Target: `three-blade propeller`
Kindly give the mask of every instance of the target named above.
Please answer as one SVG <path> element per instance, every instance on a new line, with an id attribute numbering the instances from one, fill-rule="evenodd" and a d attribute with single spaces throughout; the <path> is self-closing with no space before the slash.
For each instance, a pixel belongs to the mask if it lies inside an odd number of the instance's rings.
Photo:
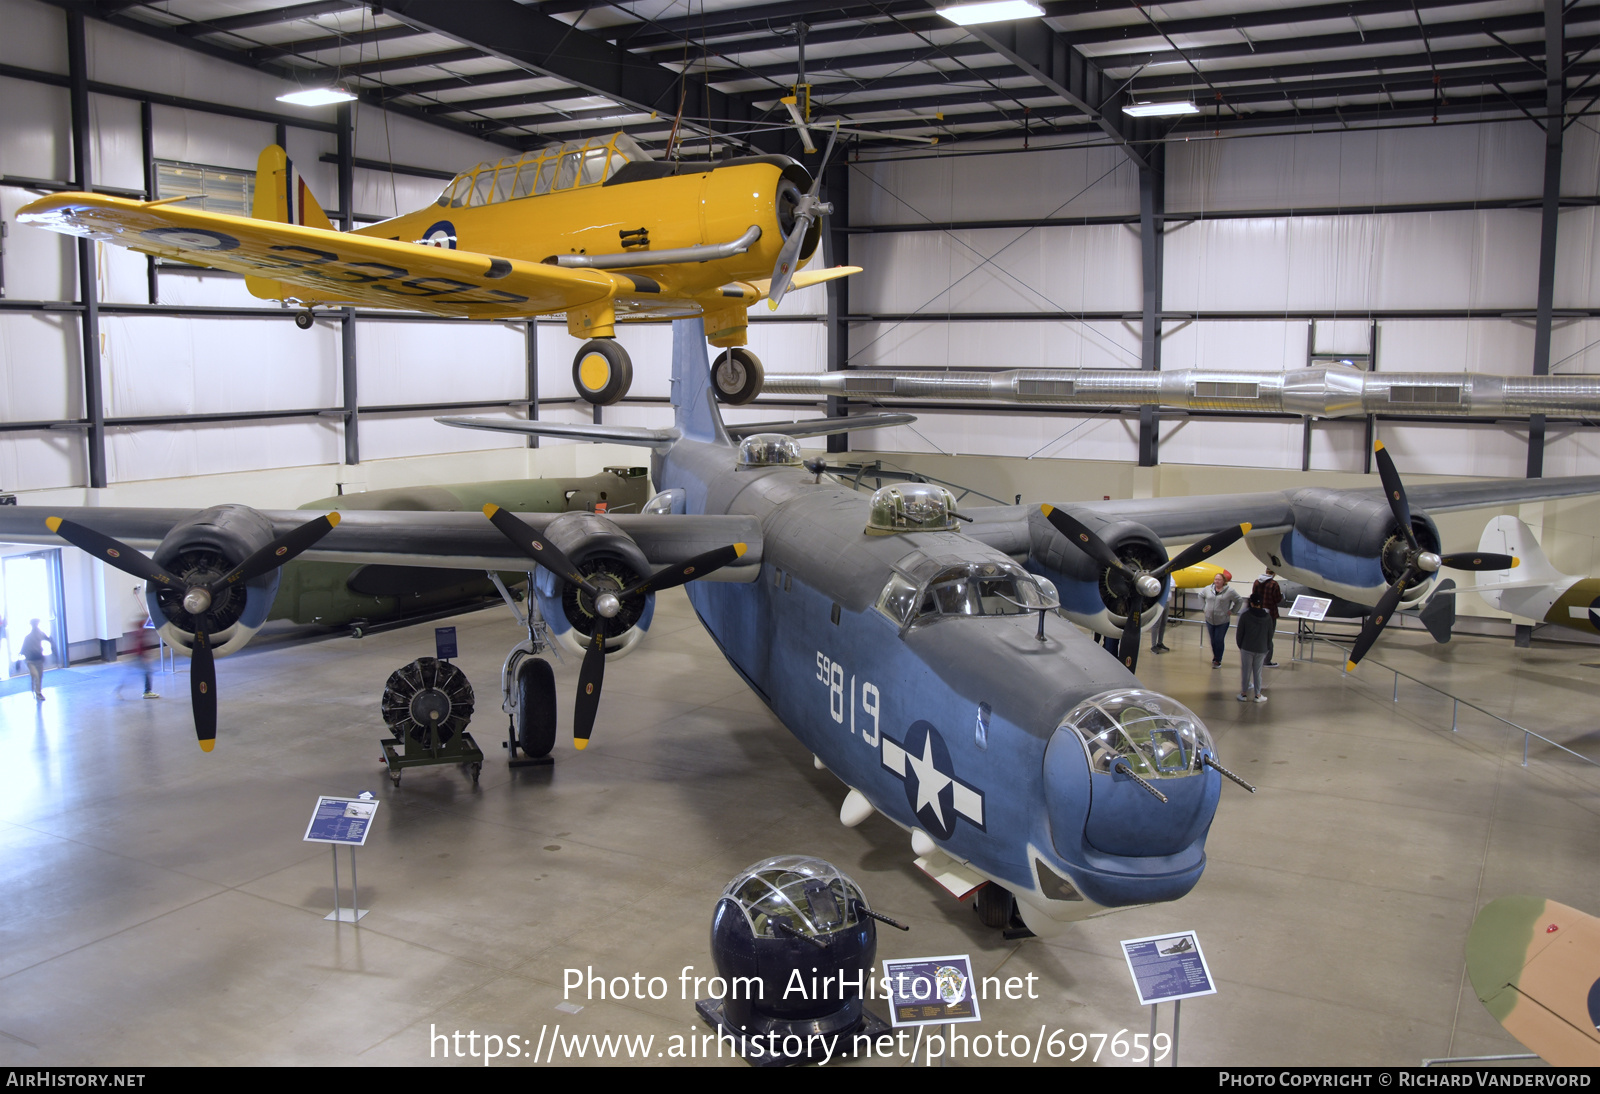
<path id="1" fill-rule="evenodd" d="M 491 503 L 482 509 L 495 527 L 522 551 L 564 581 L 587 594 L 594 627 L 580 669 L 574 713 L 574 745 L 581 750 L 587 746 L 595 722 L 603 682 L 607 628 L 630 598 L 670 589 L 702 577 L 738 559 L 747 552 L 747 544 L 737 543 L 705 552 L 681 564 L 666 567 L 622 588 L 598 585 L 578 569 L 565 554 L 515 515 Z"/>
<path id="2" fill-rule="evenodd" d="M 810 190 L 799 198 L 795 209 L 793 226 L 785 239 L 774 267 L 768 292 L 769 306 L 776 310 L 788 290 L 800 263 L 800 251 L 813 224 L 819 217 L 833 212 L 831 204 L 822 202 L 819 197 L 825 170 L 839 132 L 835 127 L 814 177 Z"/>
<path id="3" fill-rule="evenodd" d="M 83 525 L 52 516 L 45 523 L 52 532 L 117 569 L 170 591 L 171 595 L 158 595 L 158 603 L 171 622 L 187 630 L 192 622 L 194 639 L 191 651 L 191 701 L 197 737 L 201 750 L 208 752 L 214 747 L 217 723 L 215 667 L 210 632 L 231 627 L 244 607 L 227 595 L 237 585 L 269 572 L 304 552 L 339 523 L 339 514 L 334 512 L 312 520 L 271 541 L 224 574 L 209 580 L 190 581 L 173 574 L 134 548 Z M 211 614 L 215 601 L 219 608 L 220 614 Z"/>
<path id="4" fill-rule="evenodd" d="M 1101 539 L 1081 523 L 1060 509 L 1044 504 L 1040 510 L 1056 530 L 1100 565 L 1120 572 L 1127 580 L 1129 588 L 1126 620 L 1118 648 L 1118 656 L 1131 672 L 1137 667 L 1141 617 L 1144 611 L 1162 595 L 1167 575 L 1200 562 L 1231 545 L 1249 532 L 1252 525 L 1245 523 L 1219 531 L 1192 545 L 1153 570 L 1146 570 L 1121 558 Z"/>
<path id="5" fill-rule="evenodd" d="M 1351 672 L 1371 648 L 1391 618 L 1407 588 L 1443 567 L 1468 571 L 1487 571 L 1508 570 L 1520 564 L 1514 556 L 1481 552 L 1461 552 L 1442 555 L 1425 549 L 1416 536 L 1411 521 L 1411 513 L 1405 490 L 1393 461 L 1382 442 L 1377 441 L 1374 453 L 1386 498 L 1406 544 L 1400 575 L 1388 588 L 1371 613 L 1365 618 L 1347 661 L 1346 670 Z"/>

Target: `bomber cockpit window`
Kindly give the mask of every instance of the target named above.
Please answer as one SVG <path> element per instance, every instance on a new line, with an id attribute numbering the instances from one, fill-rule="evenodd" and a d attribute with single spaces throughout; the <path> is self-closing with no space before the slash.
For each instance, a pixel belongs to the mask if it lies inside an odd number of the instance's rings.
<path id="1" fill-rule="evenodd" d="M 1106 692 L 1079 703 L 1062 721 L 1062 728 L 1071 728 L 1084 744 L 1093 771 L 1109 774 L 1122 762 L 1135 775 L 1148 780 L 1189 776 L 1203 770 L 1203 754 L 1214 753 L 1214 745 L 1206 727 L 1194 713 L 1171 698 L 1148 690 L 1133 688 Z"/>
<path id="2" fill-rule="evenodd" d="M 1055 598 L 1047 595 L 1028 572 L 1009 562 L 966 562 L 930 567 L 920 552 L 916 557 L 919 573 L 892 573 L 878 600 L 876 608 L 902 626 L 931 622 L 944 617 L 1017 615 L 1054 606 Z"/>
<path id="3" fill-rule="evenodd" d="M 439 206 L 452 208 L 473 207 L 545 194 L 553 191 L 602 184 L 625 163 L 651 158 L 640 145 L 624 132 L 609 137 L 554 145 L 494 164 L 485 163 L 459 175 L 443 190 L 437 202 Z"/>

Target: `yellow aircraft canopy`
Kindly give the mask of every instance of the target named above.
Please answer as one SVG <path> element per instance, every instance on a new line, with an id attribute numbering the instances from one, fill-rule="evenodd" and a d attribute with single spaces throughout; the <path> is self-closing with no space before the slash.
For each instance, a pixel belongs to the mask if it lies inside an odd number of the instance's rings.
<path id="1" fill-rule="evenodd" d="M 449 208 L 475 207 L 570 189 L 600 185 L 626 163 L 647 160 L 651 158 L 635 140 L 622 131 L 608 137 L 550 145 L 517 158 L 481 164 L 457 176 L 445 188 L 435 204 Z"/>

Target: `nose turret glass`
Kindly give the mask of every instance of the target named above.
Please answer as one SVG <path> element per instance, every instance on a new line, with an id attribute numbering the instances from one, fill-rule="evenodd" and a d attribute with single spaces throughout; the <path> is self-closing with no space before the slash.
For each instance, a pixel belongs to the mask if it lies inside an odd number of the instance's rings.
<path id="1" fill-rule="evenodd" d="M 1129 688 L 1105 692 L 1083 701 L 1066 715 L 1061 727 L 1072 729 L 1084 744 L 1092 770 L 1108 774 L 1121 758 L 1133 773 L 1147 780 L 1179 778 L 1199 773 L 1204 767 L 1202 756 L 1214 752 L 1214 744 L 1203 722 L 1189 709 L 1169 697 L 1145 689 Z"/>

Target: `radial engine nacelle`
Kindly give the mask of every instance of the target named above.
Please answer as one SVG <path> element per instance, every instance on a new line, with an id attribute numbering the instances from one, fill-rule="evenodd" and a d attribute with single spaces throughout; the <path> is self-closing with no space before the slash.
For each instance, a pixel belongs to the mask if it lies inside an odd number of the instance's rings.
<path id="1" fill-rule="evenodd" d="M 224 655 L 242 648 L 265 622 L 277 591 L 281 570 L 277 568 L 218 592 L 202 609 L 192 613 L 186 603 L 187 588 L 208 583 L 222 577 L 248 557 L 274 540 L 274 530 L 269 520 L 251 508 L 231 503 L 208 509 L 172 527 L 152 556 L 153 560 L 184 583 L 184 587 L 165 586 L 153 580 L 145 582 L 146 605 L 165 642 L 187 655 L 191 653 L 195 631 L 207 632 L 216 655 Z"/>
<path id="2" fill-rule="evenodd" d="M 639 546 L 606 517 L 589 513 L 573 512 L 561 515 L 547 525 L 542 535 L 596 585 L 621 590 L 648 576 L 652 569 Z M 552 637 L 567 651 L 581 657 L 593 632 L 596 615 L 590 594 L 541 567 L 537 572 L 533 588 Z M 624 598 L 617 616 L 607 623 L 606 652 L 611 659 L 630 652 L 649 628 L 656 604 L 653 592 Z"/>
<path id="3" fill-rule="evenodd" d="M 1315 486 L 1297 492 L 1291 504 L 1293 524 L 1289 531 L 1253 536 L 1246 541 L 1253 554 L 1285 578 L 1366 606 L 1376 603 L 1390 585 L 1405 573 L 1408 545 L 1385 497 L 1364 497 Z M 1436 554 L 1442 548 L 1437 524 L 1422 511 L 1411 509 L 1412 528 L 1422 550 Z M 1411 603 L 1424 595 L 1434 578 L 1430 571 L 1407 587 L 1400 603 Z"/>
<path id="4" fill-rule="evenodd" d="M 1045 576 L 1055 584 L 1064 613 L 1077 624 L 1108 637 L 1120 637 L 1126 624 L 1131 590 L 1129 579 L 1121 572 L 1101 564 L 1051 526 L 1042 516 L 1030 521 L 1031 547 L 1028 568 Z M 1076 518 L 1101 538 L 1118 557 L 1137 571 L 1151 571 L 1167 563 L 1168 554 L 1160 539 L 1149 528 L 1131 521 L 1106 520 L 1089 514 L 1073 513 Z M 1140 615 L 1140 627 L 1153 623 L 1170 590 L 1170 581 L 1163 579 L 1161 592 Z"/>

